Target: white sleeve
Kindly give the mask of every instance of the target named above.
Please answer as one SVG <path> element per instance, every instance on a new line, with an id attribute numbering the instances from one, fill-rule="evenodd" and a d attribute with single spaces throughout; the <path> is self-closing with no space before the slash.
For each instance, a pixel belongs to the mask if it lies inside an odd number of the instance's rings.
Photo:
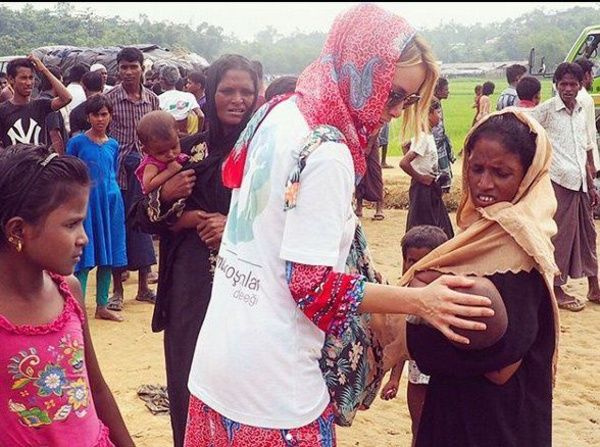
<path id="1" fill-rule="evenodd" d="M 422 134 L 419 138 L 418 140 L 414 139 L 413 139 L 410 150 L 420 156 L 424 156 L 427 150 L 428 144 L 428 140 L 426 135 Z"/>
<path id="2" fill-rule="evenodd" d="M 549 101 L 545 101 L 545 102 L 538 105 L 534 108 L 530 109 L 527 109 L 526 113 L 528 114 L 540 123 L 542 127 L 546 127 L 547 123 L 546 124 L 547 109 L 550 103 Z"/>
<path id="3" fill-rule="evenodd" d="M 351 205 L 355 177 L 351 158 L 347 147 L 343 144 L 326 142 L 321 145 L 307 159 L 306 166 L 301 175 L 296 207 L 286 212 L 286 218 L 280 254 L 281 259 L 309 265 L 335 266 L 338 262 L 340 246 L 345 227 L 351 215 Z"/>
<path id="4" fill-rule="evenodd" d="M 586 117 L 586 126 L 589 139 L 589 147 L 593 150 L 597 151 L 596 132 L 597 132 L 595 124 L 596 117 L 595 116 L 595 108 L 593 100 L 589 101 L 585 109 Z"/>

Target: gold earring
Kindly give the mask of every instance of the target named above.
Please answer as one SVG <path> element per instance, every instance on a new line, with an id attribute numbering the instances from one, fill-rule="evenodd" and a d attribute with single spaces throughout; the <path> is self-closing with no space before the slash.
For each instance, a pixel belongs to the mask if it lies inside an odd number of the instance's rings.
<path id="1" fill-rule="evenodd" d="M 9 242 L 15 246 L 16 251 L 20 253 L 22 250 L 22 241 L 19 239 L 15 238 L 11 236 L 8 240 L 10 241 Z"/>

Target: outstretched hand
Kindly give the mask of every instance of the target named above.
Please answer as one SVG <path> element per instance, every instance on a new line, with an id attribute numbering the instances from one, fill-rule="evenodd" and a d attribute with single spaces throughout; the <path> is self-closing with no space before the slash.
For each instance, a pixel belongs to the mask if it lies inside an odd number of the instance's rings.
<path id="1" fill-rule="evenodd" d="M 450 340 L 458 343 L 469 344 L 469 339 L 455 332 L 452 327 L 470 330 L 486 330 L 486 324 L 462 317 L 488 317 L 493 316 L 494 312 L 491 308 L 491 300 L 488 298 L 455 291 L 453 288 L 473 286 L 474 281 L 465 277 L 457 276 L 442 275 L 422 289 L 420 297 L 422 311 L 418 314 Z"/>

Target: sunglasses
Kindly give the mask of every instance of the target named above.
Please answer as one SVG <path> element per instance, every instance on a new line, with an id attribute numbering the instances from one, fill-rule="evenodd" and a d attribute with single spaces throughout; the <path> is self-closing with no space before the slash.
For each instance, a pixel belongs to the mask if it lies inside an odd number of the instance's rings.
<path id="1" fill-rule="evenodd" d="M 404 109 L 413 105 L 417 103 L 421 99 L 420 95 L 415 93 L 413 94 L 407 95 L 406 92 L 398 92 L 391 90 L 389 94 L 387 102 L 387 106 L 391 108 L 395 107 L 402 102 L 403 102 L 402 108 Z"/>

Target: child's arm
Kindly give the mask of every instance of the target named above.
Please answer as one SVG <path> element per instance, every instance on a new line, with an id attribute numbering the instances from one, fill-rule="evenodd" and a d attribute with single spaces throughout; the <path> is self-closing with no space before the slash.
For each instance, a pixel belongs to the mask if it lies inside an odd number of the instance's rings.
<path id="1" fill-rule="evenodd" d="M 401 145 L 403 155 L 406 155 L 409 151 L 411 147 L 411 143 L 412 142 L 408 141 L 407 142 Z"/>
<path id="2" fill-rule="evenodd" d="M 499 370 L 485 373 L 485 377 L 492 382 L 497 385 L 503 385 L 516 373 L 522 362 L 522 360 L 518 360 L 518 361 Z"/>
<path id="3" fill-rule="evenodd" d="M 405 361 L 401 361 L 396 364 L 391 371 L 390 376 L 388 381 L 383 387 L 380 395 L 383 400 L 387 400 L 394 399 L 397 395 L 400 380 Z"/>
<path id="4" fill-rule="evenodd" d="M 159 173 L 158 171 L 158 167 L 152 164 L 146 165 L 144 169 L 143 179 L 144 189 L 146 193 L 152 192 L 164 183 L 175 174 L 181 170 L 182 166 L 175 161 L 169 163 L 169 164 L 165 170 Z"/>
<path id="5" fill-rule="evenodd" d="M 110 432 L 110 438 L 116 447 L 133 447 L 135 445 L 127 429 L 116 402 L 110 390 L 103 377 L 95 354 L 87 320 L 81 287 L 79 281 L 73 276 L 66 278 L 71 291 L 82 307 L 85 320 L 83 324 L 85 359 L 87 372 L 96 411 L 101 421 L 106 425 Z"/>
<path id="6" fill-rule="evenodd" d="M 432 184 L 435 179 L 435 176 L 428 174 L 420 174 L 412 167 L 411 162 L 419 155 L 413 151 L 409 151 L 402 159 L 400 162 L 400 167 L 410 176 L 419 182 L 428 186 Z"/>

